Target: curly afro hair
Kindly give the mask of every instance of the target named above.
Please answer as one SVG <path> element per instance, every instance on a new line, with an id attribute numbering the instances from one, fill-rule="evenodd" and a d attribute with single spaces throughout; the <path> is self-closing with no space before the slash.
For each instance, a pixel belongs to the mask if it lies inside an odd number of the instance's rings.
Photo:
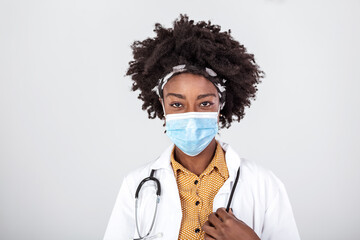
<path id="1" fill-rule="evenodd" d="M 142 109 L 147 111 L 150 119 L 158 117 L 163 120 L 164 116 L 163 109 L 158 96 L 152 89 L 158 85 L 158 81 L 171 71 L 174 66 L 181 64 L 192 65 L 201 69 L 210 68 L 216 72 L 219 77 L 227 80 L 225 84 L 226 90 L 226 103 L 224 107 L 221 111 L 220 119 L 221 127 L 230 127 L 233 120 L 240 121 L 244 116 L 244 110 L 245 106 L 250 107 L 250 100 L 255 98 L 255 94 L 257 91 L 257 87 L 265 73 L 260 70 L 254 59 L 254 55 L 247 53 L 246 48 L 237 41 L 232 38 L 230 29 L 222 33 L 220 25 L 214 25 L 209 22 L 202 21 L 195 23 L 185 15 L 181 14 L 179 18 L 174 21 L 173 28 L 165 28 L 160 24 L 156 22 L 154 32 L 156 33 L 156 37 L 134 42 L 132 46 L 134 60 L 129 62 L 129 68 L 126 75 L 130 75 L 133 81 L 132 88 L 133 91 L 140 90 L 138 98 L 143 101 Z"/>

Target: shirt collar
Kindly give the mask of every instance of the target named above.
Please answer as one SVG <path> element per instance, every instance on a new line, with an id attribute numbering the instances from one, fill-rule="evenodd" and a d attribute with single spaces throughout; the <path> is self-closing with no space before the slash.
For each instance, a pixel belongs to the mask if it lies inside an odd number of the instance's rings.
<path id="1" fill-rule="evenodd" d="M 226 186 L 222 186 L 225 187 L 230 193 L 230 182 L 233 182 L 235 178 L 237 170 L 238 170 L 239 166 L 242 166 L 242 160 L 239 156 L 230 145 L 226 143 L 219 140 L 216 141 L 221 145 L 221 146 L 225 154 L 226 165 L 229 172 L 229 178 L 225 183 Z M 173 149 L 174 148 L 174 144 L 172 143 L 156 160 L 151 163 L 150 164 L 150 169 L 157 170 L 161 169 L 170 173 L 173 174 L 173 169 L 171 165 L 170 157 Z M 243 181 L 243 174 L 240 174 L 240 176 L 239 181 Z M 220 189 L 219 194 L 221 191 Z M 242 169 L 241 172 L 243 171 Z"/>
<path id="2" fill-rule="evenodd" d="M 218 141 L 217 143 L 216 150 L 214 156 L 212 160 L 202 174 L 201 172 L 200 178 L 201 176 L 210 174 L 212 170 L 216 168 L 225 180 L 229 177 L 229 173 L 226 164 L 224 151 L 221 146 L 221 145 Z M 171 160 L 171 164 L 175 175 L 177 178 L 177 176 L 178 171 L 182 171 L 185 173 L 190 174 L 192 173 L 188 170 L 178 162 L 176 161 L 174 157 L 174 153 L 175 147 L 173 147 L 170 158 Z"/>

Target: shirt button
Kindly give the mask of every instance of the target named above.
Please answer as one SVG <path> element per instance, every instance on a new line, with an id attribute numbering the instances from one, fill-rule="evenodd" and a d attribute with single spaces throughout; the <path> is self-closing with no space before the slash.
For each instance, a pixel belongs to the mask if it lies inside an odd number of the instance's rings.
<path id="1" fill-rule="evenodd" d="M 195 230 L 195 233 L 199 233 L 200 231 L 199 227 L 198 229 L 197 227 Z"/>
<path id="2" fill-rule="evenodd" d="M 198 180 L 195 180 L 194 183 L 195 185 L 198 184 Z"/>
<path id="3" fill-rule="evenodd" d="M 201 203 L 198 201 L 196 201 L 195 204 L 198 205 Z"/>

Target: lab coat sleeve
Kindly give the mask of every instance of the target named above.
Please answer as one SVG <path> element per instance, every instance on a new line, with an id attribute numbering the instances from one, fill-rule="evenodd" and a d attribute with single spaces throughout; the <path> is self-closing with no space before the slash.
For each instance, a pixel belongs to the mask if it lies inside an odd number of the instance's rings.
<path id="1" fill-rule="evenodd" d="M 264 223 L 261 238 L 263 240 L 300 240 L 300 238 L 289 199 L 285 188 L 282 182 L 278 178 L 273 175 L 273 181 L 275 181 L 275 186 L 277 186 L 277 191 L 274 197 L 270 201 L 265 213 Z"/>
<path id="2" fill-rule="evenodd" d="M 129 239 L 133 236 L 135 227 L 134 224 L 135 220 L 134 219 L 134 210 L 135 198 L 129 185 L 128 177 L 125 177 L 120 188 L 116 201 L 115 205 L 112 212 L 103 240 L 120 240 Z"/>

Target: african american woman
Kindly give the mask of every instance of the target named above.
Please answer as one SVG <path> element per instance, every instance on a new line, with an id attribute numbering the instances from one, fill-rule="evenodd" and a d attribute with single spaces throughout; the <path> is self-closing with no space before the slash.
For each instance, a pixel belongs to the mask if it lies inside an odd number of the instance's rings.
<path id="1" fill-rule="evenodd" d="M 130 61 L 127 73 L 133 80 L 132 90 L 140 92 L 138 99 L 143 101 L 143 110 L 147 110 L 150 119 L 158 117 L 164 121 L 165 132 L 173 143 L 157 159 L 130 173 L 123 180 L 105 235 L 104 240 L 144 239 L 170 239 L 265 240 L 296 240 L 300 239 L 290 203 L 283 183 L 270 171 L 263 168 L 252 161 L 241 157 L 227 144 L 216 138 L 219 128 L 229 128 L 234 121 L 240 121 L 244 116 L 244 108 L 249 106 L 257 91 L 257 86 L 264 74 L 256 63 L 253 54 L 248 53 L 245 47 L 232 38 L 230 31 L 221 31 L 220 26 L 203 21 L 195 23 L 184 14 L 174 21 L 173 28 L 165 28 L 157 22 L 155 29 L 156 37 L 134 42 L 132 46 L 134 59 Z"/>

